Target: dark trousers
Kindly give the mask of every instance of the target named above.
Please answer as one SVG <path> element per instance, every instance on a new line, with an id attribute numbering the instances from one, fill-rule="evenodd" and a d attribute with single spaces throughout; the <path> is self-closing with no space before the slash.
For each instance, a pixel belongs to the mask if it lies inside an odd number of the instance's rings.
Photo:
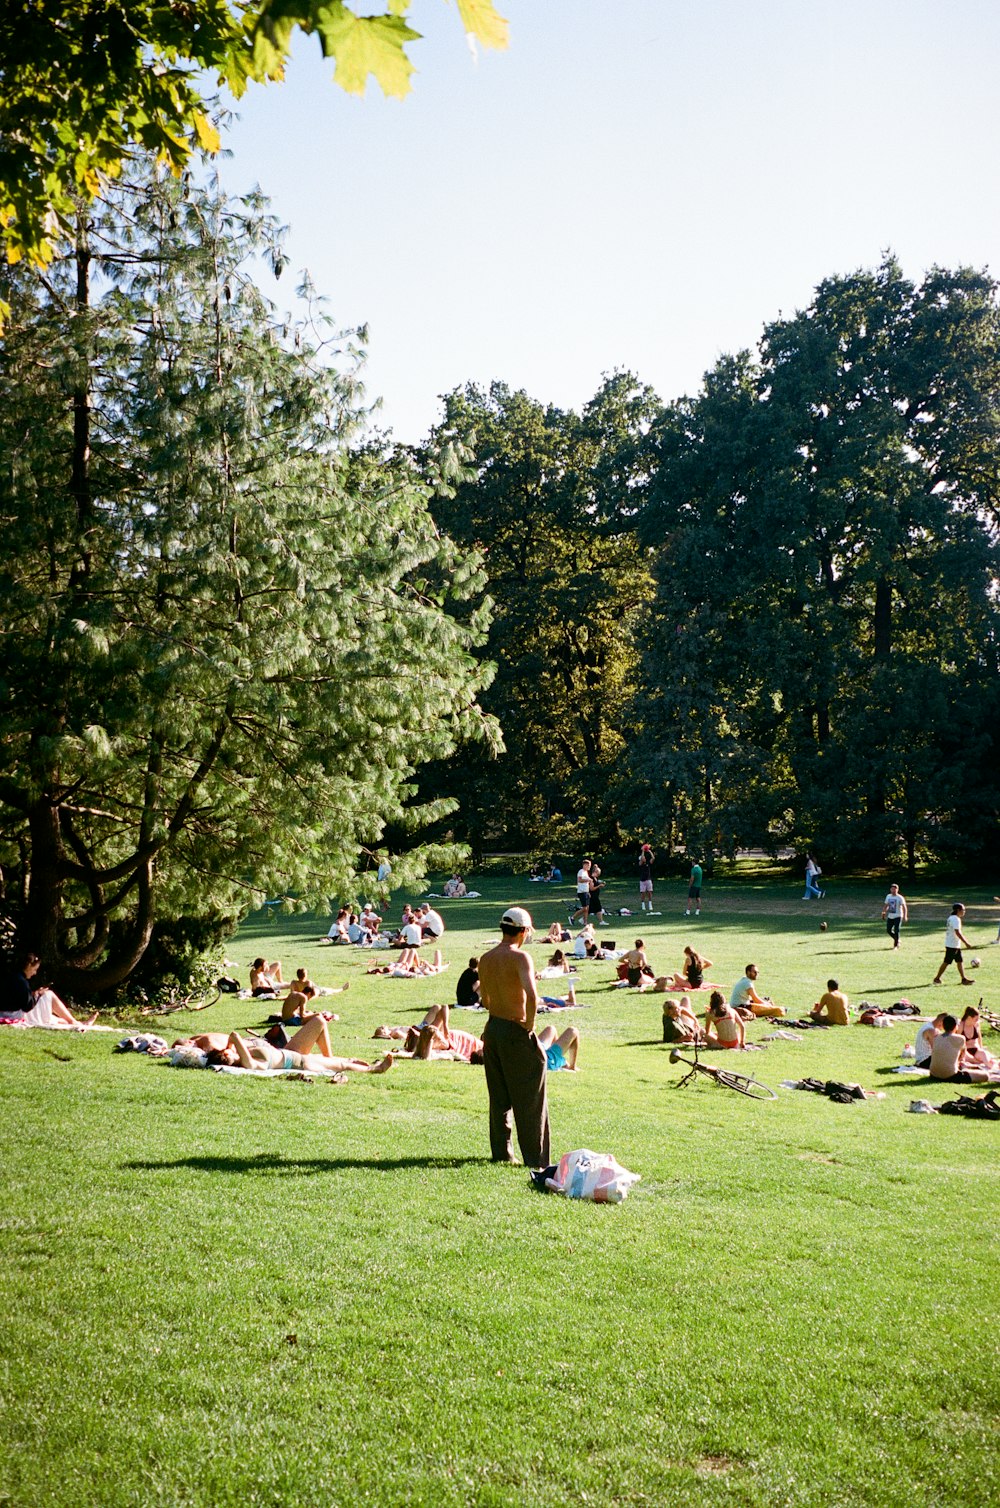
<path id="1" fill-rule="evenodd" d="M 900 932 L 902 917 L 900 915 L 893 917 L 886 917 L 886 929 L 887 933 L 893 941 L 894 946 L 899 946 Z"/>
<path id="2" fill-rule="evenodd" d="M 546 1057 L 535 1036 L 516 1023 L 490 1016 L 483 1033 L 485 1075 L 489 1096 L 489 1121 L 491 1156 L 496 1161 L 512 1160 L 511 1129 L 512 1114 L 524 1165 L 531 1168 L 547 1167 L 550 1162 L 550 1137 L 546 1090 Z"/>

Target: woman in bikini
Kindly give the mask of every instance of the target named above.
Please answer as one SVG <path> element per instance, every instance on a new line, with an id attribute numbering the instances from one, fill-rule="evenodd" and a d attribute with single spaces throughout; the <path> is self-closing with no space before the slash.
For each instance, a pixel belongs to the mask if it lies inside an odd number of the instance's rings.
<path id="1" fill-rule="evenodd" d="M 715 990 L 711 997 L 706 1019 L 705 1047 L 733 1050 L 743 1049 L 745 1043 L 745 1029 L 743 1021 L 727 1003 L 721 992 Z"/>
<path id="2" fill-rule="evenodd" d="M 982 1040 L 980 1014 L 978 1008 L 968 1007 L 963 1014 L 958 1029 L 966 1042 L 966 1061 L 972 1063 L 977 1067 L 993 1070 L 1000 1067 L 998 1059 L 984 1048 Z"/>

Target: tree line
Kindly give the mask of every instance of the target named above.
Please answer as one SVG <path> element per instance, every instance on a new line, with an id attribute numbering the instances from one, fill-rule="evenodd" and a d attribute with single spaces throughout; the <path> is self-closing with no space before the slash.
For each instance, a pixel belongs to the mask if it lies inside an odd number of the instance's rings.
<path id="1" fill-rule="evenodd" d="M 847 864 L 990 861 L 1000 808 L 997 651 L 1000 323 L 996 283 L 982 271 L 934 269 L 916 284 L 888 257 L 877 268 L 825 280 L 805 310 L 767 325 L 756 350 L 721 357 L 694 396 L 666 404 L 629 373 L 610 376 L 579 414 L 544 405 L 499 383 L 452 392 L 427 454 L 449 447 L 469 465 L 451 497 L 433 501 L 434 516 L 455 540 L 482 553 L 494 609 L 485 651 L 498 667 L 483 703 L 503 725 L 507 753 L 496 767 L 473 748 L 423 772 L 423 789 L 460 798 L 460 834 L 477 848 L 522 847 L 561 853 L 621 846 L 644 834 L 666 848 L 730 856 L 743 847 L 814 847 Z"/>

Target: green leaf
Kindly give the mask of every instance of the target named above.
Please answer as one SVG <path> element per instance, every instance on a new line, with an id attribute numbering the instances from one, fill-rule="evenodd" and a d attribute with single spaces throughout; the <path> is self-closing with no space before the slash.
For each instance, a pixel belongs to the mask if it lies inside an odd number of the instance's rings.
<path id="1" fill-rule="evenodd" d="M 341 4 L 322 7 L 316 11 L 316 23 L 325 55 L 336 57 L 335 81 L 347 92 L 363 96 L 369 75 L 373 76 L 386 97 L 403 98 L 409 91 L 413 66 L 404 52 L 407 42 L 419 39 L 419 35 L 398 16 L 357 17 Z"/>

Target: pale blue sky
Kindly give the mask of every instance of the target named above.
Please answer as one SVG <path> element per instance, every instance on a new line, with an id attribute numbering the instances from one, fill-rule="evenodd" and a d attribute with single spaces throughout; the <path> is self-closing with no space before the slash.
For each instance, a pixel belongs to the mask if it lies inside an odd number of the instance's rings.
<path id="1" fill-rule="evenodd" d="M 288 225 L 292 268 L 307 267 L 342 324 L 370 324 L 369 396 L 385 400 L 380 422 L 406 441 L 420 439 L 439 413 L 438 395 L 468 380 L 502 379 L 544 401 L 577 408 L 595 392 L 603 372 L 626 366 L 668 399 L 693 391 L 720 353 L 755 343 L 765 320 L 803 305 L 821 278 L 875 263 L 890 246 L 913 278 L 937 264 L 1000 268 L 1000 4 L 995 0 L 499 0 L 511 24 L 511 49 L 470 59 L 453 5 L 417 0 L 412 15 L 427 37 L 412 52 L 419 70 L 407 101 L 384 101 L 374 84 L 362 101 L 337 90 L 313 40 L 301 38 L 284 85 L 249 92 L 224 143 L 235 153 L 223 176 L 234 190 L 258 181 Z"/>

